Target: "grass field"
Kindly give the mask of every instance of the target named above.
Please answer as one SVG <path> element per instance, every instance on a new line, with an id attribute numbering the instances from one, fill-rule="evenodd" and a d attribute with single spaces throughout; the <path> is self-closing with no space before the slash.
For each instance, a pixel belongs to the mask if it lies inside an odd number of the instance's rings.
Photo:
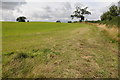
<path id="1" fill-rule="evenodd" d="M 3 66 L 2 64 L 3 70 L 3 77 L 16 78 L 114 78 L 118 77 L 118 46 L 117 42 L 109 38 L 106 34 L 106 32 L 99 28 L 95 26 L 83 23 L 63 23 L 43 22 L 31 22 L 27 23 L 11 22 L 3 22 L 2 25 L 2 33 L 3 37 L 2 38 L 3 44 L 2 42 L 3 50 L 2 48 L 3 54 Z"/>

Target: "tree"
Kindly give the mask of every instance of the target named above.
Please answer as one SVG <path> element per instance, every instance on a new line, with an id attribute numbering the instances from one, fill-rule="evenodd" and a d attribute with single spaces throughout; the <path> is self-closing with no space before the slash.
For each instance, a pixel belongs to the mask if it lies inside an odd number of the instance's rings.
<path id="1" fill-rule="evenodd" d="M 21 22 L 26 22 L 25 19 L 28 19 L 26 17 L 22 16 L 20 18 L 19 16 L 16 20 L 16 21 Z"/>
<path id="2" fill-rule="evenodd" d="M 91 12 L 87 11 L 87 9 L 88 7 L 83 8 L 83 9 L 78 6 L 77 5 L 76 9 L 71 16 L 72 19 L 74 19 L 74 17 L 79 18 L 80 23 L 82 20 L 83 22 L 85 17 L 83 16 L 86 14 L 91 14 Z"/>
<path id="3" fill-rule="evenodd" d="M 29 20 L 26 21 L 29 22 Z"/>
<path id="4" fill-rule="evenodd" d="M 61 21 L 59 20 L 57 20 L 56 23 L 61 23 Z"/>
<path id="5" fill-rule="evenodd" d="M 102 22 L 103 21 L 106 20 L 110 20 L 108 21 L 112 20 L 113 17 L 120 15 L 120 7 L 116 6 L 117 5 L 112 5 L 107 12 L 103 13 L 101 17 Z"/>
<path id="6" fill-rule="evenodd" d="M 101 21 L 108 20 L 106 21 L 110 21 L 112 18 L 112 16 L 111 16 L 109 11 L 104 13 L 103 14 L 101 17 Z"/>
<path id="7" fill-rule="evenodd" d="M 119 7 L 114 5 L 112 5 L 109 9 L 110 15 L 113 16 L 118 16 L 120 14 L 119 11 Z"/>

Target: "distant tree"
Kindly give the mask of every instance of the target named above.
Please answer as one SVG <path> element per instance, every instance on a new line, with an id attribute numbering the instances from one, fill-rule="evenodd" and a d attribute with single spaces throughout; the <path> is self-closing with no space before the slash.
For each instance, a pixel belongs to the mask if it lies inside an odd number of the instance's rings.
<path id="1" fill-rule="evenodd" d="M 68 21 L 68 23 L 72 23 L 72 21 Z"/>
<path id="2" fill-rule="evenodd" d="M 74 17 L 79 18 L 80 23 L 82 20 L 83 22 L 85 17 L 83 16 L 86 14 L 91 14 L 91 12 L 87 11 L 87 9 L 88 7 L 83 8 L 83 9 L 78 6 L 77 5 L 76 9 L 71 16 L 72 19 L 74 19 Z"/>
<path id="3" fill-rule="evenodd" d="M 26 22 L 25 19 L 28 19 L 26 17 L 22 16 L 20 18 L 19 16 L 16 20 L 16 21 L 21 22 Z"/>
<path id="4" fill-rule="evenodd" d="M 29 20 L 26 21 L 29 22 Z"/>
<path id="5" fill-rule="evenodd" d="M 57 20 L 56 23 L 61 23 L 61 21 L 59 20 Z"/>

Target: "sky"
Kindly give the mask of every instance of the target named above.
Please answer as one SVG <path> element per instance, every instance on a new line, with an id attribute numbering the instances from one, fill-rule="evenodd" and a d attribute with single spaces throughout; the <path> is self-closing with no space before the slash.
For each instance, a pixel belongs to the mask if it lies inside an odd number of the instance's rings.
<path id="1" fill-rule="evenodd" d="M 73 14 L 73 10 L 74 11 L 76 6 L 80 6 L 81 8 L 88 7 L 88 10 L 93 14 L 89 15 L 85 15 L 86 19 L 89 20 L 100 20 L 100 16 L 105 12 L 106 12 L 111 5 L 116 4 L 120 0 L 0 0 L 0 20 L 5 21 L 15 21 L 17 17 L 22 16 L 28 17 L 27 18 L 28 20 L 33 21 L 46 21 L 53 22 L 57 20 L 60 20 L 64 22 L 67 21 L 71 20 L 71 19 L 70 15 Z M 74 21 L 76 20 L 78 19 L 74 19 Z"/>

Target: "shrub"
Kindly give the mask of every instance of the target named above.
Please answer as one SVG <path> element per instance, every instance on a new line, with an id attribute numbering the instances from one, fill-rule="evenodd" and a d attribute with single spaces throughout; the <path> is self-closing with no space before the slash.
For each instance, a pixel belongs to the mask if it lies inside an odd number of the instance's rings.
<path id="1" fill-rule="evenodd" d="M 68 21 L 68 23 L 72 23 L 72 21 Z"/>
<path id="2" fill-rule="evenodd" d="M 72 23 L 77 23 L 79 21 L 75 21 Z"/>
<path id="3" fill-rule="evenodd" d="M 61 21 L 59 20 L 57 21 L 55 22 L 57 23 L 61 23 Z"/>

